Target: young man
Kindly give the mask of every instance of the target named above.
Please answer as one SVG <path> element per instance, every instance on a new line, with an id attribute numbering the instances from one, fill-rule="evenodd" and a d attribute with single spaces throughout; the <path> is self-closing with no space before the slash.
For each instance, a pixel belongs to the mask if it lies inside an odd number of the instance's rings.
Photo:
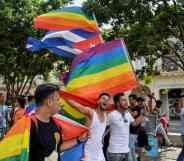
<path id="1" fill-rule="evenodd" d="M 59 88 L 55 85 L 51 84 L 44 84 L 39 86 L 38 86 L 35 92 L 35 101 L 37 105 L 37 109 L 36 110 L 35 115 L 31 116 L 32 120 L 31 124 L 30 139 L 30 146 L 29 161 L 58 161 L 58 153 L 74 146 L 84 139 L 86 139 L 86 136 L 81 136 L 80 138 L 71 140 L 66 142 L 62 142 L 62 137 L 60 134 L 60 130 L 51 117 L 58 112 L 59 108 L 59 100 L 60 100 L 58 92 Z"/>
<path id="2" fill-rule="evenodd" d="M 136 106 L 137 104 L 137 96 L 135 94 L 131 94 L 130 96 L 129 94 L 129 107 L 132 108 Z"/>
<path id="3" fill-rule="evenodd" d="M 25 97 L 23 96 L 18 96 L 16 102 L 17 105 L 15 106 L 17 106 L 14 111 L 13 122 L 14 124 L 23 117 L 25 113 L 26 101 Z"/>
<path id="4" fill-rule="evenodd" d="M 138 127 L 137 132 L 138 136 L 137 137 L 138 155 L 138 156 L 137 160 L 140 161 L 141 161 L 142 155 L 143 157 L 143 153 L 144 147 L 147 151 L 148 150 L 151 148 L 148 143 L 148 137 L 145 129 L 143 123 L 142 125 Z M 137 100 L 137 106 L 139 115 L 145 115 L 145 112 L 146 114 L 148 108 L 145 103 L 143 98 L 142 97 L 138 97 Z"/>
<path id="5" fill-rule="evenodd" d="M 141 119 L 134 121 L 134 119 L 128 111 L 128 105 L 127 100 L 123 93 L 119 93 L 114 96 L 114 100 L 115 110 L 108 115 L 108 119 L 110 127 L 110 139 L 107 156 L 108 160 L 109 161 L 128 161 L 129 145 L 129 131 L 130 125 L 135 126 L 139 125 L 142 121 L 142 119 Z"/>
<path id="6" fill-rule="evenodd" d="M 136 127 L 131 125 L 130 128 L 130 147 L 129 160 L 132 161 L 137 161 L 136 154 L 136 146 L 138 134 L 138 129 L 140 128 L 140 124 L 137 126 Z M 137 96 L 133 94 L 129 96 L 129 110 L 131 114 L 135 120 L 143 119 L 144 118 L 141 112 L 141 108 L 138 105 L 137 100 Z"/>
<path id="7" fill-rule="evenodd" d="M 109 94 L 105 93 L 101 93 L 99 97 L 97 103 L 97 108 L 93 110 L 92 108 L 86 107 L 74 101 L 71 100 L 68 102 L 80 112 L 86 115 L 86 126 L 90 128 L 90 137 L 87 142 L 85 146 L 85 154 L 84 161 L 105 161 L 105 160 L 103 152 L 102 138 L 105 131 L 106 125 L 106 110 L 109 105 L 110 98 L 111 98 Z"/>

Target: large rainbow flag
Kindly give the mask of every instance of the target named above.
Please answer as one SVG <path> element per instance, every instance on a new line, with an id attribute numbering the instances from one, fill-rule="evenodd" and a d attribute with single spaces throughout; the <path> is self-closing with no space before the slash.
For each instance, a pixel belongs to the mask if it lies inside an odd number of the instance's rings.
<path id="1" fill-rule="evenodd" d="M 64 7 L 48 13 L 41 15 L 36 17 L 34 21 L 34 27 L 48 30 L 66 30 L 77 29 L 81 29 L 92 32 L 99 32 L 99 30 L 96 22 L 94 18 L 87 15 L 83 12 L 81 7 Z"/>
<path id="2" fill-rule="evenodd" d="M 29 116 L 25 116 L 20 120 L 12 127 L 6 136 L 0 143 L 0 161 L 28 161 L 29 157 L 29 145 L 30 135 L 31 119 Z M 63 140 L 66 141 L 77 137 L 88 130 L 86 127 L 72 120 L 60 115 L 55 115 L 54 117 L 54 121 L 55 121 L 57 125 L 62 127 L 62 130 Z M 68 152 L 64 155 L 69 155 Z M 68 160 L 63 160 L 66 161 L 70 161 Z M 79 152 L 82 153 L 82 151 Z"/>
<path id="3" fill-rule="evenodd" d="M 80 55 L 75 58 L 72 64 L 71 70 L 65 90 L 68 92 L 88 100 L 95 102 L 101 92 L 107 92 L 113 95 L 114 94 L 120 92 L 124 92 L 132 89 L 136 87 L 137 83 L 135 75 L 131 65 L 129 61 L 128 54 L 124 41 L 118 40 L 113 41 L 101 44 L 91 49 L 87 52 Z"/>

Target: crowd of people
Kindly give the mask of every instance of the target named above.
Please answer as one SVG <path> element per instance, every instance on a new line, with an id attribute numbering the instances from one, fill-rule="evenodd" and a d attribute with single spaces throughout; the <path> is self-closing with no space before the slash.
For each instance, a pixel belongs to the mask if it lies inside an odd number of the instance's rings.
<path id="1" fill-rule="evenodd" d="M 14 124 L 26 114 L 34 111 L 34 115 L 30 115 L 32 122 L 31 121 L 30 140 L 30 150 L 29 161 L 47 161 L 49 160 L 56 161 L 58 157 L 58 153 L 63 151 L 83 142 L 85 142 L 84 157 L 84 161 L 139 161 L 143 160 L 144 149 L 148 151 L 152 148 L 149 144 L 146 126 L 147 114 L 151 114 L 159 116 L 160 110 L 162 104 L 161 100 L 157 102 L 152 95 L 148 96 L 149 100 L 147 103 L 143 97 L 138 97 L 134 94 L 132 94 L 127 98 L 124 93 L 119 93 L 113 96 L 107 93 L 101 93 L 98 98 L 96 105 L 97 105 L 96 109 L 84 106 L 73 100 L 68 100 L 68 103 L 73 107 L 86 116 L 86 121 L 85 126 L 89 128 L 89 132 L 79 137 L 69 141 L 63 141 L 60 129 L 55 123 L 52 118 L 53 115 L 59 112 L 60 108 L 59 87 L 53 84 L 44 84 L 37 87 L 34 96 L 30 96 L 26 98 L 22 96 L 17 97 L 16 105 L 12 110 L 5 105 L 5 97 L 3 93 L 0 93 L 0 133 L 3 137 L 9 126 L 10 123 Z M 112 104 L 113 100 L 114 110 L 110 112 L 106 109 Z M 153 101 L 155 100 L 155 104 L 153 107 Z"/>

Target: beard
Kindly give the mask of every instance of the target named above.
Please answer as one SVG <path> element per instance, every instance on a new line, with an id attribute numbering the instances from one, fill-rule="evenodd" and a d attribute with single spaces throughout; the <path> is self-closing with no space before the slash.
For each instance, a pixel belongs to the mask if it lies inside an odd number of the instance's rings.
<path id="1" fill-rule="evenodd" d="M 102 111 L 106 111 L 106 108 L 105 108 L 101 106 L 100 107 L 101 112 Z"/>
<path id="2" fill-rule="evenodd" d="M 106 103 L 102 103 L 101 105 L 100 103 L 100 110 L 105 111 L 107 110 L 107 104 Z"/>

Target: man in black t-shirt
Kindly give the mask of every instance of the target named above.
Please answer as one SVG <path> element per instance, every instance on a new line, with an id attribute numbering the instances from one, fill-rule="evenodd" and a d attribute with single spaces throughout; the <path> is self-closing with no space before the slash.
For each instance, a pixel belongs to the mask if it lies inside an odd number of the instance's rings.
<path id="1" fill-rule="evenodd" d="M 59 102 L 60 98 L 58 93 L 59 89 L 56 85 L 52 84 L 43 84 L 38 87 L 35 92 L 35 102 L 38 106 L 36 110 L 35 115 L 31 116 L 31 121 L 30 140 L 30 144 L 29 161 L 45 161 L 49 160 L 56 161 L 58 160 L 58 153 L 62 151 L 70 148 L 74 146 L 82 141 L 86 140 L 87 136 L 85 135 L 82 136 L 76 139 L 75 139 L 65 142 L 62 141 L 62 137 L 60 133 L 61 129 L 56 125 L 52 118 L 52 116 L 58 112 L 59 110 L 60 104 Z"/>
<path id="2" fill-rule="evenodd" d="M 138 134 L 138 129 L 139 129 L 141 124 L 137 125 L 139 126 L 130 126 L 130 150 L 129 157 L 131 161 L 137 161 L 136 155 L 135 150 L 136 152 L 136 146 Z M 129 110 L 131 114 L 134 118 L 135 120 L 139 119 L 143 119 L 143 116 L 141 112 L 141 108 L 138 106 L 137 101 L 137 96 L 133 94 L 129 96 Z"/>
<path id="3" fill-rule="evenodd" d="M 134 106 L 136 107 L 131 108 L 131 111 L 130 109 L 132 116 L 133 116 L 135 120 L 139 117 L 141 116 L 141 110 L 139 106 Z M 131 126 L 130 129 L 130 133 L 133 134 L 137 135 L 139 127 L 141 126 L 139 125 L 137 126 Z"/>

